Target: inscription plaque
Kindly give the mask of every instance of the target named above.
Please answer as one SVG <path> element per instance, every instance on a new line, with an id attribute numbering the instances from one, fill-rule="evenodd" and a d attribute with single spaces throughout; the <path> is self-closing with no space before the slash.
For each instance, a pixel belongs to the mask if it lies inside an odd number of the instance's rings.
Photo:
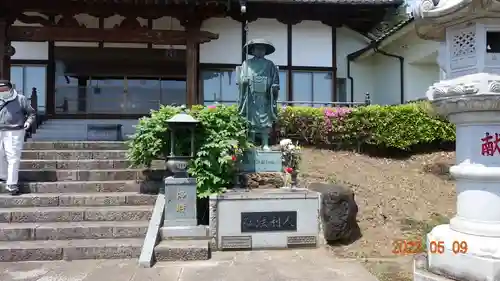
<path id="1" fill-rule="evenodd" d="M 279 211 L 275 212 L 241 212 L 241 233 L 256 232 L 264 232 L 287 231 L 297 231 L 297 211 Z"/>
<path id="2" fill-rule="evenodd" d="M 282 170 L 281 152 L 277 151 L 269 151 L 251 150 L 247 150 L 244 154 L 241 168 L 242 172 L 254 173 L 255 172 L 281 172 Z"/>

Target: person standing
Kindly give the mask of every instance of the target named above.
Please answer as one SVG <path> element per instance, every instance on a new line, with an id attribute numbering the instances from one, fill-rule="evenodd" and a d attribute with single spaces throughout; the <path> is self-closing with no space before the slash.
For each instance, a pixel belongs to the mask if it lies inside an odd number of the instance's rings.
<path id="1" fill-rule="evenodd" d="M 11 82 L 7 80 L 0 80 L 0 181 L 5 181 L 7 190 L 13 195 L 19 194 L 18 178 L 21 154 L 24 142 L 26 130 L 32 125 L 35 120 L 36 114 L 29 101 L 24 95 L 18 94 L 12 86 Z"/>

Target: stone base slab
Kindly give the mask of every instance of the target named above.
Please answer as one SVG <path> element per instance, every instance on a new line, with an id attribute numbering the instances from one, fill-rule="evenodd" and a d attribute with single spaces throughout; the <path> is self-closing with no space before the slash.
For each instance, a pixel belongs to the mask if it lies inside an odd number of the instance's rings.
<path id="1" fill-rule="evenodd" d="M 211 258 L 211 251 L 210 246 L 208 240 L 165 240 L 158 244 L 155 248 L 155 255 L 156 261 L 188 261 L 203 260 L 207 260 Z"/>
<path id="2" fill-rule="evenodd" d="M 438 243 L 442 241 L 444 246 L 444 252 L 440 253 L 428 253 L 428 269 L 429 271 L 442 276 L 447 276 L 457 280 L 496 280 L 500 274 L 500 237 L 490 237 L 470 235 L 455 231 L 448 225 L 438 225 L 427 236 L 427 248 L 430 252 L 430 243 Z M 458 252 L 461 242 L 464 250 L 467 245 L 465 253 Z"/>
<path id="3" fill-rule="evenodd" d="M 167 240 L 167 239 L 171 240 L 180 239 L 208 239 L 209 230 L 208 226 L 200 225 L 196 226 L 179 226 L 161 227 L 161 236 L 162 240 Z"/>

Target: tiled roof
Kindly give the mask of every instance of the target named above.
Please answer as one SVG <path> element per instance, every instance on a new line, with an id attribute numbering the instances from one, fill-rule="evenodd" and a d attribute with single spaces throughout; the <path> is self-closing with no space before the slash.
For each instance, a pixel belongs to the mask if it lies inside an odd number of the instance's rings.
<path id="1" fill-rule="evenodd" d="M 376 42 L 380 42 L 391 36 L 412 22 L 413 22 L 414 18 L 415 17 L 411 16 L 409 18 L 402 21 L 401 21 L 391 28 L 385 31 L 385 32 L 375 39 Z"/>

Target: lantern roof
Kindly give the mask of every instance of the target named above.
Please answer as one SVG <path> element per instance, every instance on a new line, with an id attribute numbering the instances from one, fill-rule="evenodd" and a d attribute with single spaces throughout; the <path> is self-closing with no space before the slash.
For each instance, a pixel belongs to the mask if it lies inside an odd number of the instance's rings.
<path id="1" fill-rule="evenodd" d="M 186 111 L 181 111 L 181 112 L 175 115 L 166 121 L 167 123 L 172 124 L 196 124 L 200 122 L 194 118 L 190 115 L 185 112 Z"/>
<path id="2" fill-rule="evenodd" d="M 464 24 L 471 23 L 482 18 L 498 18 L 498 11 L 500 8 L 500 2 L 495 1 L 473 0 L 417 0 L 413 8 L 413 15 L 415 18 L 415 22 L 417 33 L 421 38 L 439 41 L 445 40 L 445 31 L 447 27 L 459 24 Z"/>

